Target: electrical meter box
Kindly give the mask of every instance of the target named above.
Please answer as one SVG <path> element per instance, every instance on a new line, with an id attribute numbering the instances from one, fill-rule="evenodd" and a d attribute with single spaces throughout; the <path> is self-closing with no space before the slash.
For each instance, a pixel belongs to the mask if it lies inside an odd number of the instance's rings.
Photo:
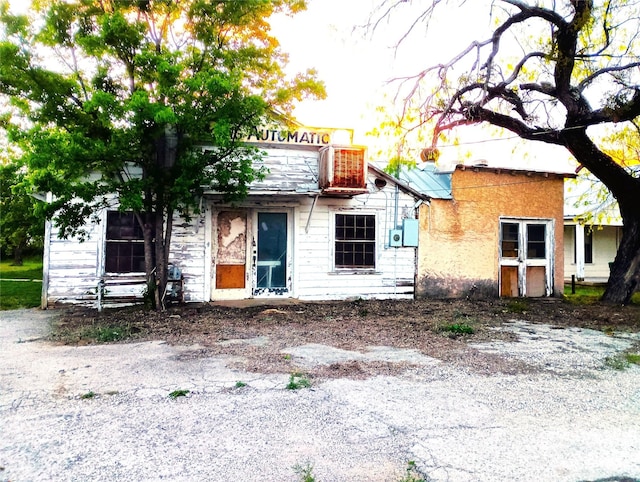
<path id="1" fill-rule="evenodd" d="M 389 246 L 392 247 L 401 247 L 402 245 L 402 230 L 400 229 L 391 229 L 389 232 Z"/>
<path id="2" fill-rule="evenodd" d="M 402 228 L 402 245 L 406 247 L 417 247 L 419 238 L 419 220 L 417 219 L 405 218 L 407 219 L 403 219 Z"/>

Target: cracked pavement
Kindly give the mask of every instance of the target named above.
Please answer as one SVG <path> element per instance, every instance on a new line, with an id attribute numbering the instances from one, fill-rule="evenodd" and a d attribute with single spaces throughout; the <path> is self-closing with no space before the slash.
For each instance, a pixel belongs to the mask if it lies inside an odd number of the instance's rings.
<path id="1" fill-rule="evenodd" d="M 46 342 L 51 311 L 19 310 L 0 314 L 0 481 L 64 480 L 73 481 L 237 480 L 301 481 L 294 466 L 310 466 L 316 481 L 400 481 L 410 460 L 427 481 L 640 481 L 640 365 L 621 370 L 608 369 L 604 361 L 637 343 L 638 334 L 609 336 L 589 329 L 561 329 L 515 321 L 503 327 L 515 333 L 519 341 L 476 344 L 472 347 L 536 366 L 541 370 L 517 375 L 481 375 L 455 367 L 415 351 L 373 346 L 361 354 L 314 343 L 285 350 L 302 367 L 352 359 L 410 362 L 399 376 L 379 376 L 358 381 L 344 378 L 315 382 L 310 389 L 285 390 L 290 374 L 262 374 L 228 369 L 229 357 L 182 357 L 198 346 L 171 346 L 161 341 L 104 345 L 62 346 Z M 168 395 L 177 389 L 190 390 L 185 397 L 172 398 Z"/>

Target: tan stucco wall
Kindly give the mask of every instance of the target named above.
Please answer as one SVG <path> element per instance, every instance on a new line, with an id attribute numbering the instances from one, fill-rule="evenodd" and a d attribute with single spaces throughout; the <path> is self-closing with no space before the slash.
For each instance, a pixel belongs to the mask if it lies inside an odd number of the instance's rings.
<path id="1" fill-rule="evenodd" d="M 485 169 L 459 168 L 452 174 L 453 200 L 434 200 L 420 207 L 420 239 L 418 251 L 418 271 L 416 287 L 416 297 L 499 296 L 499 229 L 501 217 L 554 219 L 554 294 L 559 295 L 563 292 L 563 180 L 561 176 L 539 173 L 518 173 Z"/>

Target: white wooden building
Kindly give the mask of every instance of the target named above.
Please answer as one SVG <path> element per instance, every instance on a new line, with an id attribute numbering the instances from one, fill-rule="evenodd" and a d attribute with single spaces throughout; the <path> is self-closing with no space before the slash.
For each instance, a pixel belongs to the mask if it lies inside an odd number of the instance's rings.
<path id="1" fill-rule="evenodd" d="M 566 281 L 570 280 L 572 276 L 578 281 L 584 281 L 598 283 L 604 283 L 608 281 L 610 273 L 609 263 L 614 261 L 622 236 L 623 225 L 617 202 L 612 197 L 598 198 L 597 193 L 600 187 L 591 180 L 579 179 L 572 182 L 567 182 L 565 188 L 564 229 L 564 270 Z"/>
<path id="2" fill-rule="evenodd" d="M 428 197 L 387 174 L 367 161 L 366 148 L 348 143 L 337 145 L 332 142 L 336 132 L 329 130 L 300 129 L 294 132 L 258 131 L 248 140 L 265 151 L 264 165 L 269 171 L 265 179 L 252 185 L 249 196 L 237 205 L 224 204 L 220 195 L 209 191 L 202 199 L 202 214 L 189 222 L 175 218 L 169 261 L 182 272 L 184 300 L 188 302 L 253 298 L 296 298 L 307 300 L 362 298 L 411 298 L 414 294 L 418 232 L 417 209 Z M 56 231 L 49 223 L 46 232 L 43 281 L 43 306 L 59 303 L 98 304 L 99 294 L 106 301 L 114 295 L 140 295 L 143 289 L 142 235 L 131 213 L 106 211 L 98 213 L 101 223 L 88 226 L 91 236 L 85 241 L 59 239 Z M 106 278 L 110 284 L 105 288 L 100 285 Z"/>

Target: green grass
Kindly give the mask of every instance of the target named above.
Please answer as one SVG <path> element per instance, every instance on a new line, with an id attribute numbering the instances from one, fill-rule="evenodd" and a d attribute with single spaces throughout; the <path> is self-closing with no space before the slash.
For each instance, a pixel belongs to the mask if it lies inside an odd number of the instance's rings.
<path id="1" fill-rule="evenodd" d="M 470 325 L 466 323 L 454 323 L 450 324 L 447 324 L 440 327 L 440 331 L 449 333 L 455 335 L 459 335 L 472 334 L 475 332 L 474 328 Z"/>
<path id="2" fill-rule="evenodd" d="M 69 344 L 73 344 L 82 342 L 97 343 L 109 343 L 116 342 L 128 339 L 141 330 L 128 324 L 110 325 L 106 326 L 96 325 L 85 326 L 69 329 L 62 327 L 55 328 L 51 336 L 53 340 Z"/>
<path id="3" fill-rule="evenodd" d="M 627 362 L 631 364 L 635 364 L 640 365 L 640 353 L 627 353 L 625 356 Z"/>
<path id="4" fill-rule="evenodd" d="M 184 397 L 190 393 L 190 391 L 185 389 L 179 389 L 172 391 L 169 395 L 170 398 L 175 399 L 179 397 Z"/>
<path id="5" fill-rule="evenodd" d="M 574 294 L 571 293 L 571 284 L 565 284 L 564 291 L 564 299 L 574 304 L 593 304 L 599 301 L 605 290 L 605 286 L 576 285 Z M 632 304 L 640 305 L 640 291 L 633 294 L 631 301 Z"/>
<path id="6" fill-rule="evenodd" d="M 405 474 L 398 482 L 428 482 L 428 479 L 419 472 L 414 461 L 408 461 Z"/>
<path id="7" fill-rule="evenodd" d="M 42 287 L 42 257 L 35 257 L 25 258 L 23 266 L 12 266 L 13 259 L 4 260 L 0 261 L 0 310 L 8 310 L 24 308 L 31 308 L 40 306 Z M 29 280 L 27 281 L 17 281 L 19 280 Z"/>
<path id="8" fill-rule="evenodd" d="M 106 343 L 118 341 L 126 339 L 131 336 L 131 328 L 127 325 L 123 325 L 121 326 L 93 327 L 88 329 L 85 334 L 86 338 L 92 339 L 100 343 Z"/>

